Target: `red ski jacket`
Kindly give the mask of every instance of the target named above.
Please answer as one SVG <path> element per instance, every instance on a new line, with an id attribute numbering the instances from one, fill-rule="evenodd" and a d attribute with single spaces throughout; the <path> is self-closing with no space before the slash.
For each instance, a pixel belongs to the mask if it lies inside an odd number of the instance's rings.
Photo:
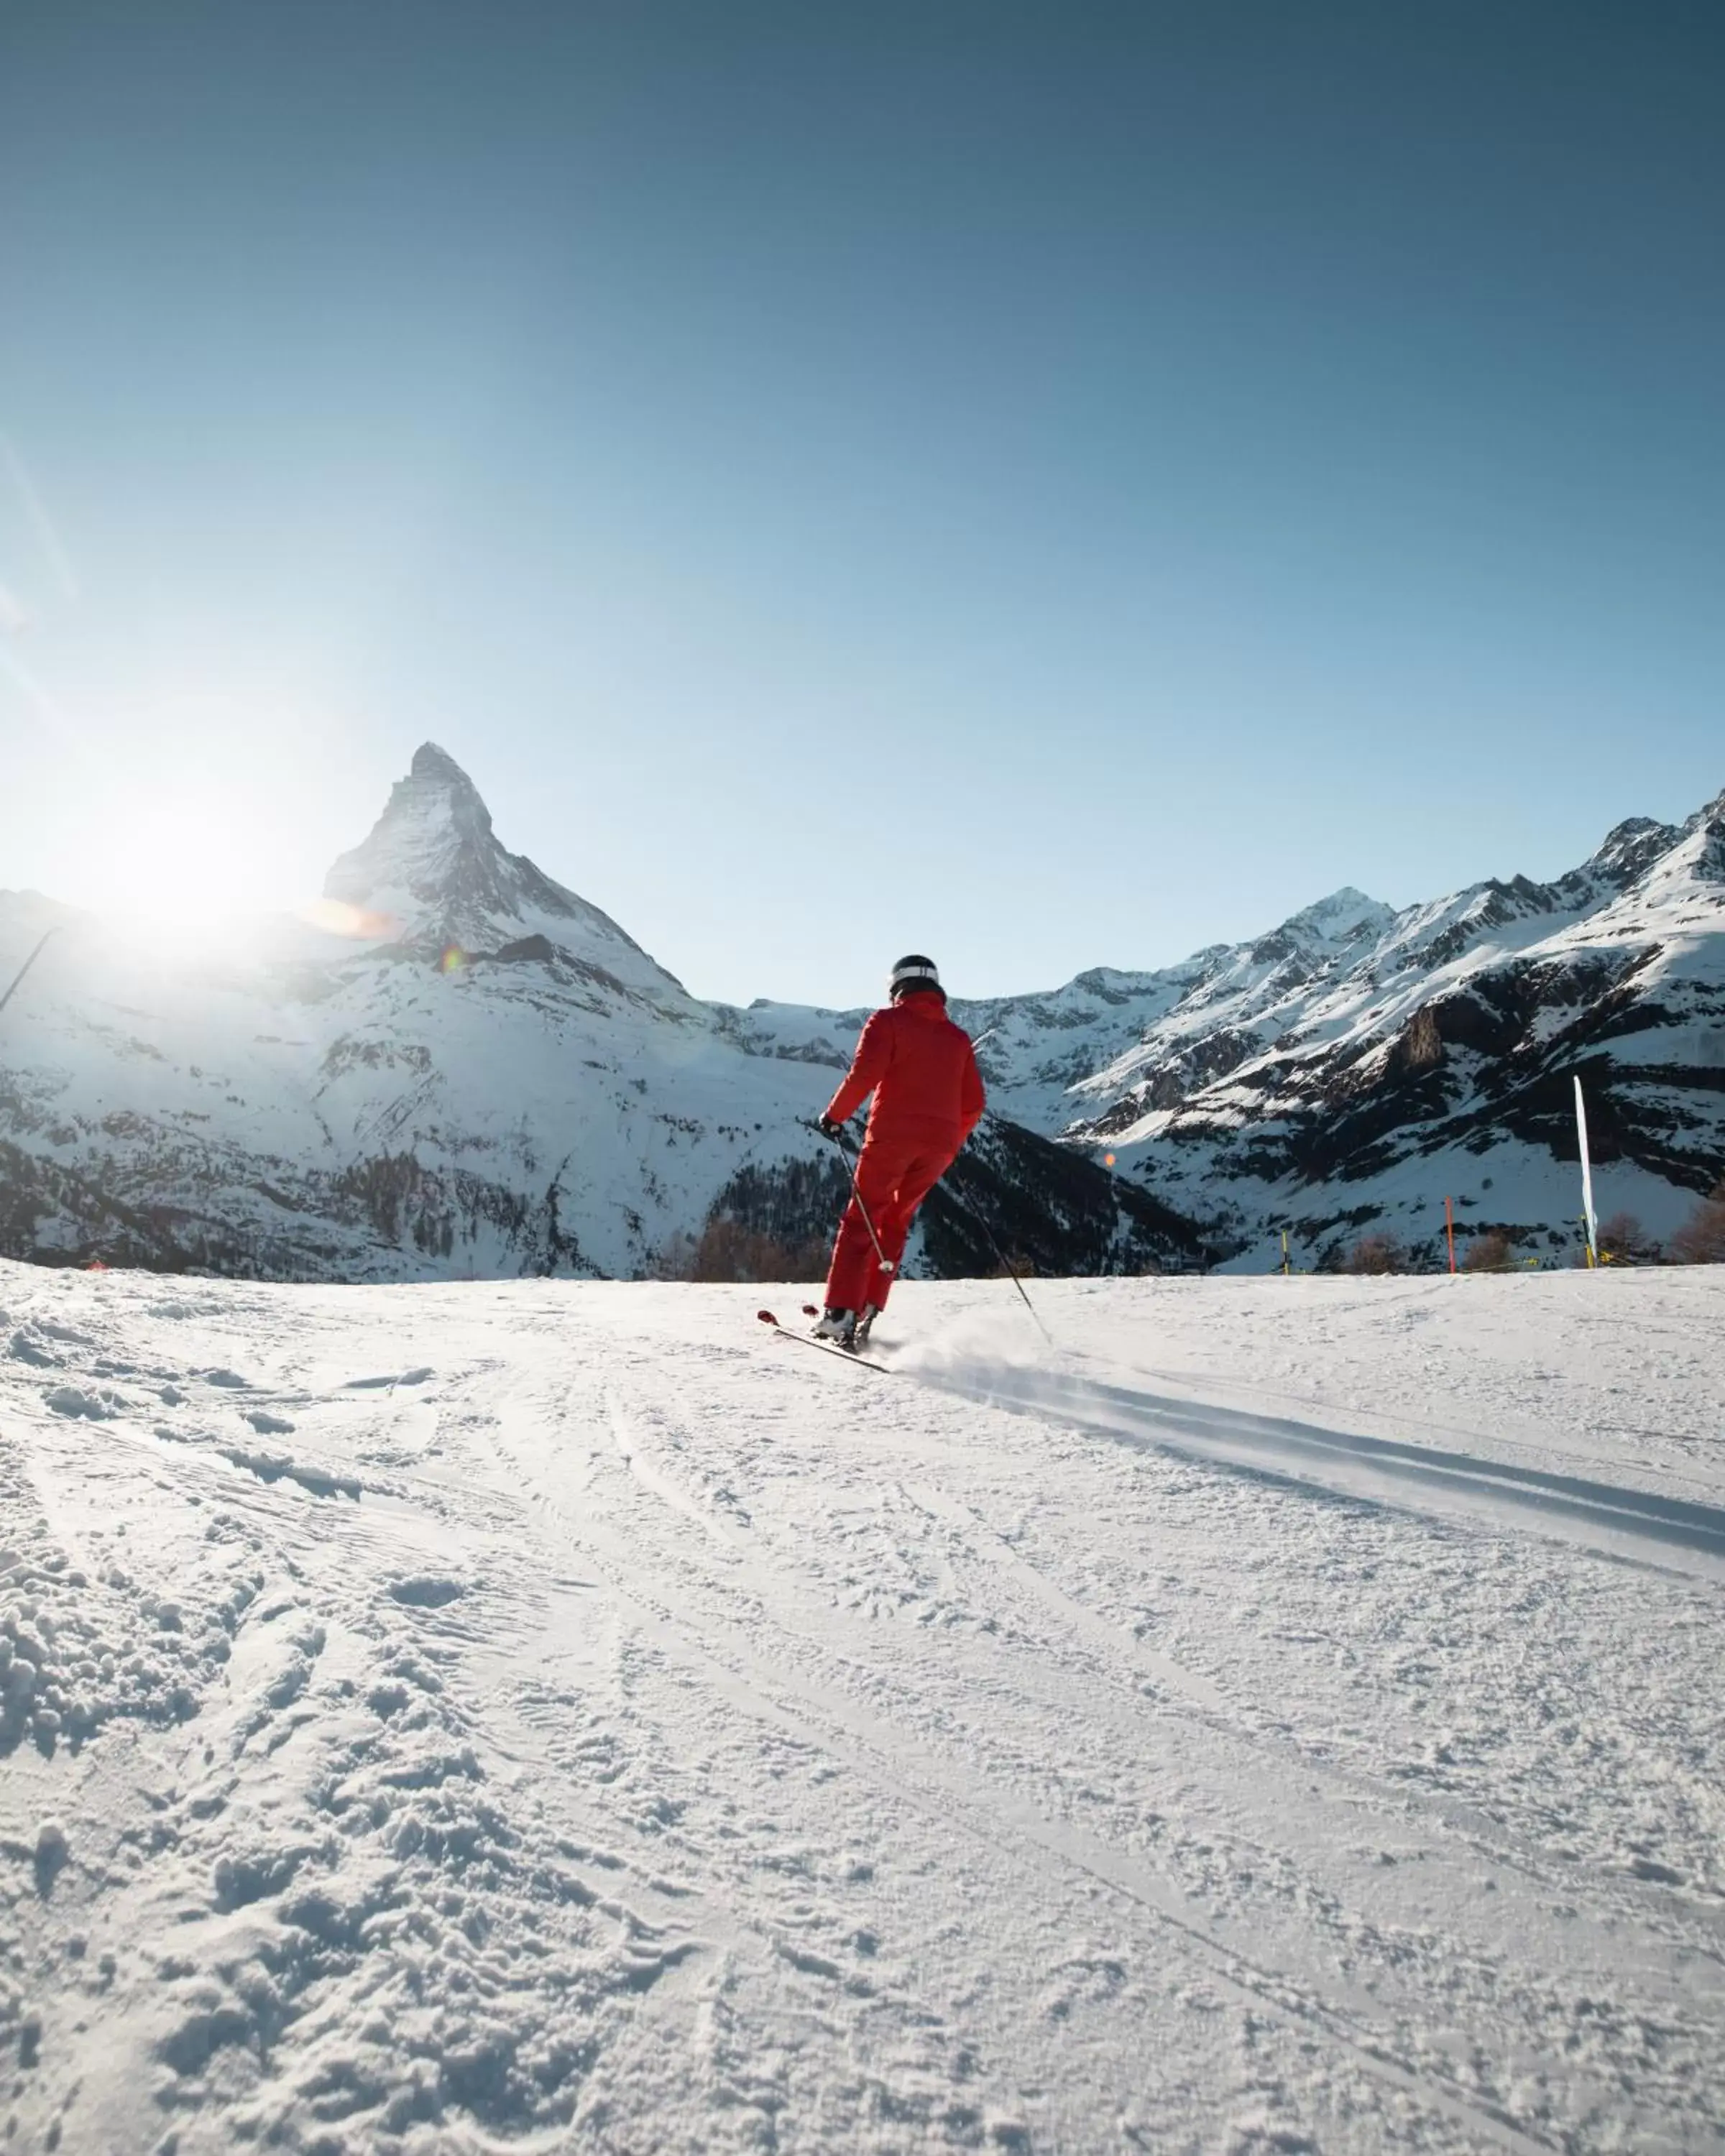
<path id="1" fill-rule="evenodd" d="M 867 1135 L 927 1136 L 933 1144 L 948 1143 L 952 1154 L 962 1146 L 984 1111 L 985 1096 L 969 1036 L 947 1018 L 942 995 L 922 990 L 874 1014 L 864 1029 L 850 1071 L 826 1111 L 834 1122 L 846 1122 L 870 1092 L 874 1093 Z"/>

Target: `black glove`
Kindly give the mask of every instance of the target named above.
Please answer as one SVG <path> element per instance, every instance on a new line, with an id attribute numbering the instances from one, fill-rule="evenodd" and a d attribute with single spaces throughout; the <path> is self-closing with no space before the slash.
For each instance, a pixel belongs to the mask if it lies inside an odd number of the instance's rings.
<path id="1" fill-rule="evenodd" d="M 822 1135 L 834 1142 L 839 1142 L 845 1127 L 844 1124 L 830 1116 L 824 1114 L 819 1118 L 817 1127 Z"/>

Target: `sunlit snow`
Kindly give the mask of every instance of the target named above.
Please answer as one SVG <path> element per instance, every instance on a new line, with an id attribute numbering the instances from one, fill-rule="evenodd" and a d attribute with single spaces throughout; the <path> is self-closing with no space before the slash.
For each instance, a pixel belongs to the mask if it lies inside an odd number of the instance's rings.
<path id="1" fill-rule="evenodd" d="M 1717 1269 L 1493 1280 L 1038 1282 L 1050 1351 L 1002 1282 L 902 1289 L 877 1373 L 768 1333 L 754 1291 L 558 1282 L 300 1289 L 0 1266 L 0 2013 L 8 2146 L 98 2152 L 602 2150 L 1712 2148 L 1725 2107 L 1722 1963 L 1725 1278 Z"/>

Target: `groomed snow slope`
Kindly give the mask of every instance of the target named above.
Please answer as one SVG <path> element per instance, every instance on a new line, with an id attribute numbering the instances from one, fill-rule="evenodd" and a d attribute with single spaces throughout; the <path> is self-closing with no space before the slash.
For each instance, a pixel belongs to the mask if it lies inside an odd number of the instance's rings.
<path id="1" fill-rule="evenodd" d="M 1450 1279 L 1135 1281 L 1042 1285 L 1050 1352 L 1001 1282 L 905 1289 L 880 1377 L 767 1334 L 755 1290 L 534 1284 L 296 1289 L 0 1266 L 0 2126 L 9 2148 L 85 2152 L 600 2150 L 1700 2150 L 1725 2148 L 1725 1272 Z"/>

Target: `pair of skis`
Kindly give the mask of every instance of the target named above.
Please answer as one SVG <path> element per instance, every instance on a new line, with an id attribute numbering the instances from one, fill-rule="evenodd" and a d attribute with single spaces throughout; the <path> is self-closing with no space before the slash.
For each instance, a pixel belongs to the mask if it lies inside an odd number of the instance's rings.
<path id="1" fill-rule="evenodd" d="M 764 1308 L 757 1312 L 758 1321 L 769 1327 L 778 1337 L 839 1359 L 849 1364 L 885 1375 L 902 1375 L 906 1374 L 841 1347 L 786 1327 L 772 1311 Z M 820 1313 L 814 1305 L 803 1305 L 803 1315 L 817 1317 Z"/>

